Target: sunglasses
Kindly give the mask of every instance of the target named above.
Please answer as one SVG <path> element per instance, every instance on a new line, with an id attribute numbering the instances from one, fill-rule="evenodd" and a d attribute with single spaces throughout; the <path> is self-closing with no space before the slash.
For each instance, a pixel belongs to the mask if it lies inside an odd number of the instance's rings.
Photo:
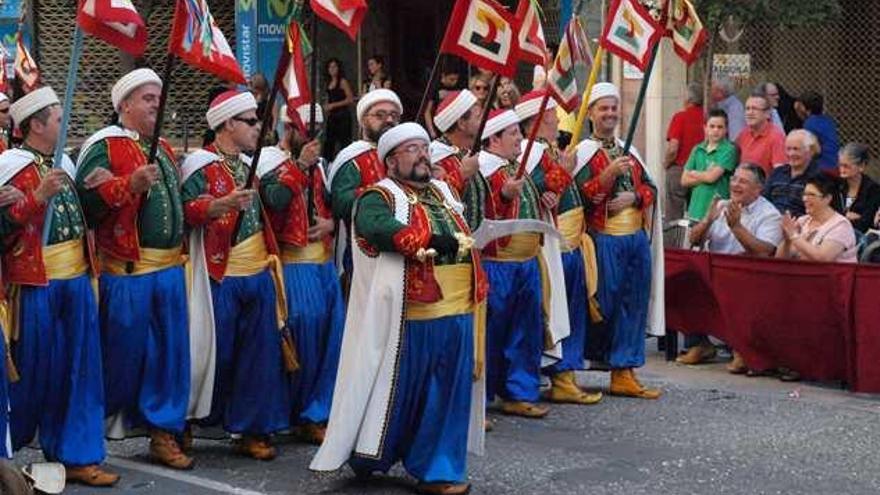
<path id="1" fill-rule="evenodd" d="M 473 91 L 485 91 L 489 88 L 487 86 L 479 85 L 475 85 L 473 89 L 475 90 Z"/>
<path id="2" fill-rule="evenodd" d="M 247 118 L 234 117 L 233 120 L 244 123 L 251 127 L 253 127 L 260 123 L 260 119 L 256 118 Z"/>

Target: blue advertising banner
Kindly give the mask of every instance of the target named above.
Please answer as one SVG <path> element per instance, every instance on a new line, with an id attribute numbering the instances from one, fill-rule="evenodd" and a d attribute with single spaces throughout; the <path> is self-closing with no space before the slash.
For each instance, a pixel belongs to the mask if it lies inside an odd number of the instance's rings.
<path id="1" fill-rule="evenodd" d="M 236 54 L 245 76 L 249 78 L 256 73 L 261 73 L 271 80 L 274 74 L 282 47 L 286 30 L 286 21 L 294 6 L 292 0 L 236 0 Z"/>
<path id="2" fill-rule="evenodd" d="M 21 0 L 7 0 L 3 1 L 0 1 L 0 19 L 13 19 L 17 21 L 20 16 L 21 8 Z"/>
<path id="3" fill-rule="evenodd" d="M 257 0 L 236 0 L 235 20 L 236 28 L 235 32 L 236 42 L 236 57 L 243 71 L 245 77 L 250 78 L 257 70 L 258 55 L 257 32 Z"/>

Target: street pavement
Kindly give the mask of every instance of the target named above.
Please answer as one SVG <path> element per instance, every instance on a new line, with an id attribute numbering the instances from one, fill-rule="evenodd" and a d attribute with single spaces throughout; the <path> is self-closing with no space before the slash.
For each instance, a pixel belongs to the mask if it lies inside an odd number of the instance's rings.
<path id="1" fill-rule="evenodd" d="M 662 387 L 666 394 L 657 401 L 607 397 L 597 406 L 554 406 L 546 420 L 532 420 L 492 415 L 497 427 L 487 437 L 487 456 L 471 458 L 468 465 L 473 494 L 626 494 L 880 494 L 880 397 L 851 395 L 832 384 L 784 384 L 773 378 L 749 378 L 726 374 L 722 363 L 690 367 L 665 362 L 659 354 L 653 354 L 640 376 L 649 385 Z M 257 462 L 234 455 L 227 441 L 195 441 L 196 470 L 181 473 L 162 468 L 148 462 L 146 439 L 110 443 L 108 465 L 123 476 L 117 488 L 97 490 L 71 486 L 65 494 L 164 494 L 181 495 L 240 494 L 409 494 L 414 483 L 398 466 L 387 476 L 364 483 L 355 481 L 350 470 L 324 475 L 306 470 L 316 448 L 289 440 L 278 441 L 279 456 L 274 462 Z M 607 388 L 608 373 L 591 372 L 579 375 L 582 386 Z M 17 462 L 39 460 L 37 452 L 25 450 Z"/>

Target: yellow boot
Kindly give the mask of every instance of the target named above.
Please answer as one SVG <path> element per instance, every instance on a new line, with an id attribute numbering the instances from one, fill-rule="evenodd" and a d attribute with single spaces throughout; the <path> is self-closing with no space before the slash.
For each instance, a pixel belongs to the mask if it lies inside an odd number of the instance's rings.
<path id="1" fill-rule="evenodd" d="M 661 391 L 656 389 L 649 389 L 643 386 L 637 379 L 632 369 L 615 369 L 611 371 L 611 380 L 610 391 L 611 395 L 639 398 L 648 399 L 658 399 L 661 395 Z"/>
<path id="2" fill-rule="evenodd" d="M 586 392 L 578 387 L 574 371 L 565 371 L 550 376 L 552 387 L 546 395 L 547 400 L 557 403 L 565 403 L 587 405 L 595 404 L 601 401 L 603 396 L 600 392 L 592 393 Z"/>

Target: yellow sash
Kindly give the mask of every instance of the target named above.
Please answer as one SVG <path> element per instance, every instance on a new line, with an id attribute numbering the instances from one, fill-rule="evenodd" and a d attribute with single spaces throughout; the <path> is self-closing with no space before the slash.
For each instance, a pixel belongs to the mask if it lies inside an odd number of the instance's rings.
<path id="1" fill-rule="evenodd" d="M 282 260 L 285 264 L 292 263 L 316 263 L 323 264 L 330 260 L 331 254 L 324 243 L 319 241 L 309 243 L 306 247 L 301 247 L 289 245 L 283 245 L 282 250 Z"/>
<path id="2" fill-rule="evenodd" d="M 528 260 L 536 256 L 540 251 L 541 247 L 540 242 L 541 238 L 540 234 L 529 232 L 525 233 L 514 234 L 510 238 L 510 242 L 504 247 L 499 246 L 497 250 L 497 256 L 490 257 L 485 258 L 492 261 L 510 261 L 519 262 Z"/>
<path id="3" fill-rule="evenodd" d="M 597 297 L 598 287 L 598 265 L 595 245 L 592 239 L 588 234 L 584 233 L 581 237 L 580 245 L 585 267 L 586 275 L 589 315 L 592 323 L 601 323 L 604 319 L 600 310 Z"/>
<path id="4" fill-rule="evenodd" d="M 51 280 L 66 280 L 75 278 L 84 274 L 88 271 L 88 263 L 85 256 L 83 239 L 76 239 L 52 245 L 43 248 L 43 259 L 46 272 L 47 278 Z"/>
<path id="5" fill-rule="evenodd" d="M 567 211 L 559 215 L 557 219 L 558 229 L 562 235 L 566 242 L 562 247 L 562 252 L 570 252 L 577 248 L 581 242 L 581 237 L 584 233 L 585 217 L 583 207 L 579 207 Z"/>
<path id="6" fill-rule="evenodd" d="M 487 310 L 487 304 L 485 300 L 476 304 L 474 311 L 474 324 L 473 328 L 474 334 L 474 381 L 478 381 L 481 377 L 484 371 L 486 350 L 486 332 Z"/>
<path id="7" fill-rule="evenodd" d="M 644 228 L 644 218 L 641 211 L 633 207 L 628 207 L 621 211 L 615 215 L 606 217 L 605 227 L 600 231 L 604 234 L 615 236 L 621 236 L 634 234 L 640 229 Z"/>
<path id="8" fill-rule="evenodd" d="M 411 320 L 426 320 L 474 312 L 473 295 L 473 266 L 469 263 L 460 263 L 452 265 L 440 265 L 434 267 L 434 275 L 441 289 L 442 300 L 432 303 L 426 303 L 411 301 L 406 302 L 406 319 Z"/>
<path id="9" fill-rule="evenodd" d="M 287 309 L 286 294 L 283 279 L 283 269 L 281 261 L 278 256 L 269 254 L 267 250 L 264 235 L 262 231 L 251 236 L 231 249 L 225 274 L 227 276 L 252 276 L 260 273 L 268 268 L 273 279 L 276 293 L 276 313 L 278 320 L 279 328 L 284 327 L 287 321 Z"/>
<path id="10" fill-rule="evenodd" d="M 167 249 L 140 248 L 139 253 L 140 260 L 133 262 L 133 268 L 130 274 L 126 269 L 128 262 L 118 259 L 106 254 L 102 255 L 101 260 L 102 271 L 114 275 L 142 275 L 151 273 L 183 264 L 184 260 L 181 247 Z"/>

